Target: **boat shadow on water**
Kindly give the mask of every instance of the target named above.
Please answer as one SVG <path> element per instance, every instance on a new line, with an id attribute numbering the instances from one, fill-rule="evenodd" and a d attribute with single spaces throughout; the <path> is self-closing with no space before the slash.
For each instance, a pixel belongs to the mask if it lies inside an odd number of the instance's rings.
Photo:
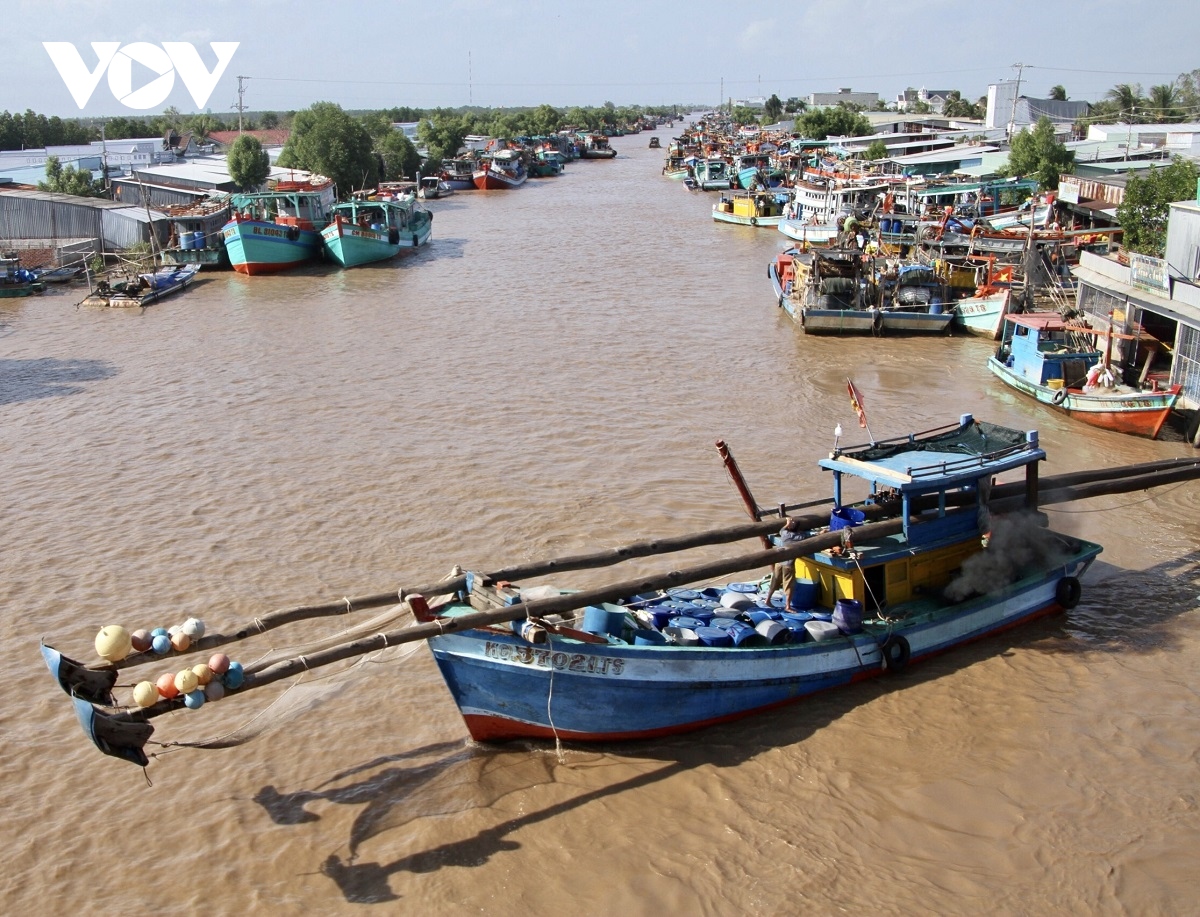
<path id="1" fill-rule="evenodd" d="M 118 368 L 107 360 L 63 360 L 51 358 L 32 359 L 0 359 L 0 404 L 6 405 L 52 397 L 80 394 L 86 390 L 84 383 L 97 382 L 112 378 L 118 373 Z"/>
<path id="2" fill-rule="evenodd" d="M 513 836 L 524 827 L 552 820 L 601 799 L 655 785 L 698 768 L 735 768 L 770 750 L 797 745 L 854 710 L 889 694 L 931 682 L 990 659 L 1019 651 L 1052 654 L 1171 652 L 1175 644 L 1170 623 L 1200 605 L 1200 552 L 1193 552 L 1135 573 L 1101 565 L 1094 570 L 1082 602 L 1066 614 L 1040 619 L 1013 630 L 990 636 L 897 674 L 814 695 L 779 710 L 705 729 L 702 742 L 693 734 L 646 742 L 611 742 L 601 748 L 567 745 L 569 759 L 561 764 L 550 743 L 523 741 L 498 746 L 464 741 L 440 742 L 353 766 L 312 789 L 283 793 L 267 785 L 253 797 L 277 825 L 298 825 L 321 820 L 310 804 L 364 805 L 351 827 L 347 858 L 332 853 L 321 867 L 349 903 L 370 903 L 400 899 L 389 883 L 396 874 L 433 872 L 446 867 L 475 867 L 522 846 Z M 418 850 L 385 863 L 359 859 L 365 843 L 423 818 L 442 818 L 490 809 L 509 796 L 552 785 L 580 785 L 561 777 L 583 768 L 592 787 L 537 809 L 529 809 L 466 837 Z M 618 767 L 623 778 L 601 784 L 601 768 Z M 641 771 L 629 777 L 630 767 Z"/>

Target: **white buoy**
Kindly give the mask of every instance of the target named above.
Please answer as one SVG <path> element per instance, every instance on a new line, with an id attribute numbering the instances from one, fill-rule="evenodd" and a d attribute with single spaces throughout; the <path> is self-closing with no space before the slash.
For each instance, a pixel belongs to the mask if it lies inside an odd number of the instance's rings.
<path id="1" fill-rule="evenodd" d="M 190 638 L 194 641 L 200 639 L 205 634 L 205 624 L 199 619 L 193 617 L 186 620 L 181 627 L 182 631 Z"/>

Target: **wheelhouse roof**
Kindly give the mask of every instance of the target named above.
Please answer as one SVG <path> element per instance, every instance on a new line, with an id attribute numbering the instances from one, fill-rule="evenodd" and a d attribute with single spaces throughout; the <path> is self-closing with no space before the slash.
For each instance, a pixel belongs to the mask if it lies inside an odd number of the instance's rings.
<path id="1" fill-rule="evenodd" d="M 933 492 L 973 484 L 979 479 L 1042 460 L 1046 455 L 1038 445 L 1037 431 L 1023 431 L 975 420 L 971 415 L 963 415 L 959 424 L 881 442 L 836 451 L 829 458 L 820 460 L 820 467 L 842 474 L 849 474 L 877 485 L 911 493 Z"/>

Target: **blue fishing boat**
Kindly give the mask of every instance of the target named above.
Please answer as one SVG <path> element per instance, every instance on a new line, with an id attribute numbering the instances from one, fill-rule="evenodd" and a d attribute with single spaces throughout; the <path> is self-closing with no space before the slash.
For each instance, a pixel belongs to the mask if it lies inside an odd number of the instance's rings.
<path id="1" fill-rule="evenodd" d="M 757 582 L 693 587 L 686 582 L 660 592 L 616 596 L 619 586 L 573 594 L 543 587 L 519 588 L 468 576 L 467 600 L 451 602 L 430 619 L 445 631 L 429 639 L 430 648 L 471 735 L 479 741 L 536 737 L 580 741 L 641 739 L 683 732 L 767 710 L 821 690 L 876 676 L 1079 602 L 1079 577 L 1102 550 L 1098 545 L 1046 530 L 1038 513 L 991 518 L 988 509 L 991 484 L 998 474 L 1024 469 L 1027 499 L 1036 495 L 1037 464 L 1045 458 L 1036 434 L 983 423 L 967 415 L 949 427 L 833 452 L 818 465 L 833 474 L 834 509 L 825 525 L 796 544 L 706 567 L 707 572 L 731 569 L 767 558 L 795 564 L 796 582 L 789 607 L 768 606 Z M 458 630 L 455 619 L 507 605 L 515 624 Z M 584 607 L 582 625 L 546 614 L 566 602 Z M 851 485 L 867 492 L 861 500 L 849 503 Z"/>
<path id="2" fill-rule="evenodd" d="M 405 190 L 393 192 L 384 187 L 368 194 L 357 194 L 349 201 L 335 205 L 332 209 L 332 218 L 321 234 L 327 255 L 346 268 L 392 258 L 403 248 L 416 248 L 431 241 L 432 215 L 429 211 L 417 208 L 415 190 Z"/>
<path id="3" fill-rule="evenodd" d="M 231 199 L 231 216 L 221 230 L 231 266 L 240 273 L 254 275 L 288 270 L 318 257 L 322 249 L 322 230 L 327 225 L 335 199 L 333 180 L 318 176 L 305 180 L 277 182 L 269 191 L 233 195 Z"/>

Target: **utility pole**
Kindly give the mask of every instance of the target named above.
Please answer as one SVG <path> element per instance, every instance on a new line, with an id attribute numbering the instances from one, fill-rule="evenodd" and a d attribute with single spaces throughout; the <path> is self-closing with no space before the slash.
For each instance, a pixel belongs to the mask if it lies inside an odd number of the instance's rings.
<path id="1" fill-rule="evenodd" d="M 243 132 L 243 113 L 245 109 L 244 98 L 244 88 L 243 81 L 249 78 L 244 76 L 239 75 L 237 78 L 238 82 L 238 102 L 236 106 L 238 113 L 238 128 L 239 134 Z"/>
<path id="2" fill-rule="evenodd" d="M 1024 64 L 1019 62 L 1011 66 L 1017 68 L 1018 73 L 1007 131 L 1008 138 L 1010 142 L 1013 134 L 1015 123 L 1015 111 L 1019 94 L 1021 80 Z"/>

